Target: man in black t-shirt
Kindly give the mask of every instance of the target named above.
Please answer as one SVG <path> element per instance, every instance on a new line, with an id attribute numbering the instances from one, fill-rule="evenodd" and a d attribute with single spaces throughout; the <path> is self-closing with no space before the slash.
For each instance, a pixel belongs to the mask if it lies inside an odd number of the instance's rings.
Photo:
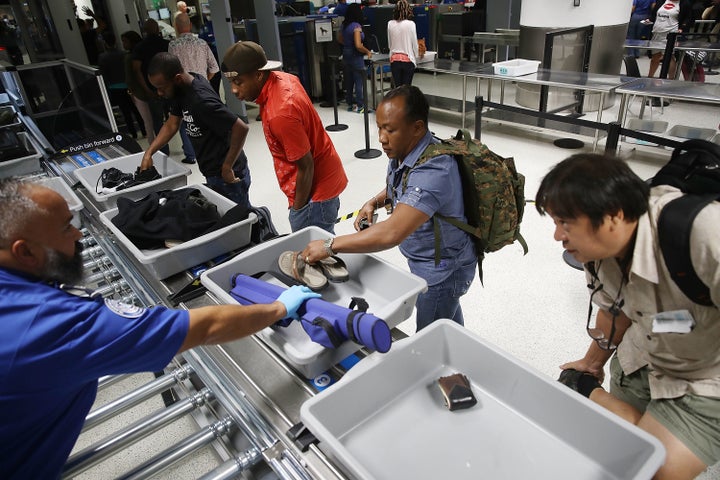
<path id="1" fill-rule="evenodd" d="M 199 169 L 204 176 L 209 187 L 240 205 L 250 208 L 248 193 L 250 184 L 250 176 L 247 164 L 247 159 L 242 150 L 249 128 L 238 116 L 229 110 L 207 80 L 200 75 L 185 72 L 178 58 L 172 54 L 164 52 L 157 54 L 151 61 L 148 67 L 148 77 L 160 97 L 168 99 L 171 114 L 142 158 L 141 171 L 153 165 L 152 156 L 179 131 L 181 120 L 185 123 L 186 131 L 195 151 Z"/>

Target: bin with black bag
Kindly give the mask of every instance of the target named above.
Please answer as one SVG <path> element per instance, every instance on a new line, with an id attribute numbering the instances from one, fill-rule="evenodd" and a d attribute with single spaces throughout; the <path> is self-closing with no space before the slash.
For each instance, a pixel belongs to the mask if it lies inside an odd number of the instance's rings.
<path id="1" fill-rule="evenodd" d="M 117 198 L 117 208 L 102 212 L 99 219 L 115 234 L 120 245 L 155 277 L 162 279 L 246 245 L 250 242 L 251 227 L 257 220 L 257 216 L 204 185 L 200 184 L 172 190 L 153 192 L 138 200 L 121 197 Z"/>

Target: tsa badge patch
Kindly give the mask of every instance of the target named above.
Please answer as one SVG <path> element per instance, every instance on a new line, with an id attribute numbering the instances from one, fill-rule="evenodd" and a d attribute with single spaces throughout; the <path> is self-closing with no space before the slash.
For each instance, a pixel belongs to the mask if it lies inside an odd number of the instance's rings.
<path id="1" fill-rule="evenodd" d="M 103 300 L 105 304 L 110 310 L 119 315 L 126 318 L 137 318 L 141 316 L 146 310 L 144 307 L 140 307 L 133 304 L 122 302 L 111 298 L 107 298 Z"/>

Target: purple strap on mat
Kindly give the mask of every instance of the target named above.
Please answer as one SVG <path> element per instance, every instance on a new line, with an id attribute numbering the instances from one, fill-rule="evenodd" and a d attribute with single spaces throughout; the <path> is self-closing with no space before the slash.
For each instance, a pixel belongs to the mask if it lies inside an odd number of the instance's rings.
<path id="1" fill-rule="evenodd" d="M 313 298 L 306 301 L 297 311 L 304 329 L 313 341 L 329 348 L 334 348 L 338 346 L 332 338 L 328 338 L 328 333 L 317 325 L 323 320 L 327 321 L 334 331 L 336 338 L 349 339 L 370 349 L 383 353 L 387 352 L 390 348 L 392 340 L 389 328 L 385 321 L 371 314 L 336 305 L 318 298 Z M 239 303 L 244 305 L 273 302 L 285 289 L 279 286 L 242 274 L 237 274 L 233 280 L 234 286 L 230 293 Z"/>

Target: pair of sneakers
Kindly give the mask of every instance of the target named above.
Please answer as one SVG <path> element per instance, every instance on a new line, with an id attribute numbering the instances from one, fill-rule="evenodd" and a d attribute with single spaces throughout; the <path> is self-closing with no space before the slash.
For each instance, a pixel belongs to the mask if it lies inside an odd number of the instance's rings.
<path id="1" fill-rule="evenodd" d="M 96 185 L 96 193 L 101 193 L 105 194 L 112 193 L 122 190 L 144 183 L 159 179 L 161 176 L 154 166 L 142 171 L 137 167 L 135 174 L 126 173 L 114 167 L 103 169 Z"/>
<path id="2" fill-rule="evenodd" d="M 349 112 L 355 112 L 361 114 L 365 113 L 365 107 L 360 105 L 354 104 L 353 105 L 348 107 L 347 110 Z M 372 112 L 372 109 L 367 109 L 367 112 L 370 113 Z"/>

